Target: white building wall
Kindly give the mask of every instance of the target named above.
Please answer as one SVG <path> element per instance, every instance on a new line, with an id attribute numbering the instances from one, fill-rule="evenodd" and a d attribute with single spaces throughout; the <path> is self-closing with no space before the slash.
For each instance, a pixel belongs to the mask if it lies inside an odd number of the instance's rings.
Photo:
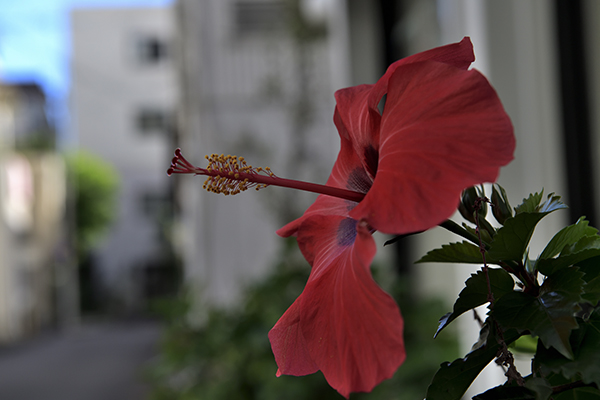
<path id="1" fill-rule="evenodd" d="M 116 8 L 112 9 L 76 9 L 72 14 L 72 84 L 71 103 L 73 126 L 80 148 L 90 151 L 110 162 L 120 174 L 120 194 L 117 220 L 98 253 L 97 262 L 107 286 L 118 293 L 118 298 L 134 308 L 139 287 L 133 275 L 134 269 L 142 267 L 159 255 L 157 224 L 143 210 L 143 196 L 167 196 L 169 183 L 165 172 L 171 157 L 171 137 L 163 129 L 145 133 L 136 122 L 142 109 L 154 109 L 173 114 L 178 94 L 174 50 L 175 27 L 171 8 Z M 168 56 L 144 61 L 139 54 L 141 43 L 155 39 L 164 45 Z"/>

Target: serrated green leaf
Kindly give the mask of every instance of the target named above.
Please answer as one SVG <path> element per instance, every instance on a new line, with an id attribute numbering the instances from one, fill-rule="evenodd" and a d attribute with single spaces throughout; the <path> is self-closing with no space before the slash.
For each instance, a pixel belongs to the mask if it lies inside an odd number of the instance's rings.
<path id="1" fill-rule="evenodd" d="M 519 353 L 534 354 L 537 348 L 538 338 L 530 335 L 521 336 L 517 341 L 515 341 L 510 349 Z"/>
<path id="2" fill-rule="evenodd" d="M 548 197 L 547 201 L 542 204 L 537 211 L 543 213 L 547 213 L 561 209 L 569 208 L 561 201 L 561 197 L 551 193 Z"/>
<path id="3" fill-rule="evenodd" d="M 570 337 L 570 342 L 574 356 L 572 360 L 566 358 L 554 349 L 549 349 L 539 345 L 534 360 L 535 369 L 540 369 L 543 374 L 548 375 L 552 373 L 560 374 L 568 379 L 581 379 L 585 384 L 589 384 L 593 383 L 600 387 L 600 310 L 596 310 L 587 321 L 579 320 L 579 329 L 573 331 Z"/>
<path id="4" fill-rule="evenodd" d="M 600 400 L 600 390 L 590 386 L 584 386 L 582 387 L 577 387 L 573 389 L 569 389 L 553 395 L 551 400 Z M 561 375 L 554 375 L 549 379 L 552 385 L 556 386 L 575 383 L 573 382 L 577 380 L 568 381 Z"/>
<path id="5" fill-rule="evenodd" d="M 487 229 L 480 229 L 480 231 L 481 239 L 486 246 L 489 246 L 492 242 L 492 237 Z M 477 238 L 478 237 L 476 229 L 467 225 L 463 223 L 463 228 L 468 232 L 473 235 Z M 482 222 L 486 220 L 480 220 Z M 489 223 L 487 225 L 492 226 Z"/>
<path id="6" fill-rule="evenodd" d="M 600 390 L 590 387 L 581 387 L 570 390 L 561 393 L 553 396 L 552 400 L 600 400 Z"/>
<path id="7" fill-rule="evenodd" d="M 479 374 L 496 356 L 500 347 L 494 334 L 490 333 L 486 344 L 471 352 L 464 358 L 457 359 L 451 363 L 447 363 L 441 364 L 440 368 L 435 375 L 427 391 L 426 400 L 460 400 L 473 381 Z M 511 343 L 520 336 L 515 330 L 504 331 L 504 340 L 507 345 Z"/>
<path id="8" fill-rule="evenodd" d="M 525 270 L 530 273 L 531 273 L 535 270 L 534 263 L 530 258 L 529 255 L 529 250 L 527 250 L 525 251 L 524 262 Z"/>
<path id="9" fill-rule="evenodd" d="M 552 389 L 549 383 L 545 379 L 536 377 L 529 377 L 526 381 L 524 386 L 519 386 L 515 383 L 509 383 L 490 389 L 485 392 L 473 397 L 473 400 L 511 400 L 515 399 L 522 400 L 548 400 L 552 394 Z"/>
<path id="10" fill-rule="evenodd" d="M 535 392 L 526 387 L 516 386 L 497 386 L 473 397 L 473 400 L 537 400 Z"/>
<path id="11" fill-rule="evenodd" d="M 582 298 L 595 306 L 600 300 L 600 276 L 599 276 L 589 281 L 588 281 L 584 287 L 584 293 L 582 294 Z"/>
<path id="12" fill-rule="evenodd" d="M 482 256 L 479 247 L 465 241 L 462 242 L 452 243 L 445 245 L 440 248 L 429 251 L 426 255 L 421 258 L 417 263 L 428 262 L 468 263 L 483 264 Z"/>
<path id="13" fill-rule="evenodd" d="M 584 273 L 583 279 L 586 283 L 584 287 L 583 299 L 589 302 L 593 305 L 596 305 L 600 300 L 600 257 L 593 257 L 577 263 L 579 270 Z"/>
<path id="14" fill-rule="evenodd" d="M 440 319 L 439 325 L 434 337 L 443 329 L 455 319 L 465 312 L 488 302 L 488 291 L 487 280 L 484 271 L 480 270 L 476 273 L 471 275 L 465 283 L 465 287 L 460 293 L 458 298 L 453 307 L 453 311 Z M 514 289 L 514 281 L 508 272 L 500 268 L 489 268 L 488 272 L 492 291 L 495 301 Z"/>
<path id="15" fill-rule="evenodd" d="M 580 310 L 579 304 L 582 300 L 583 287 L 585 283 L 582 278 L 583 274 L 573 267 L 566 270 L 561 270 L 547 278 L 544 282 L 537 297 L 523 292 L 512 292 L 505 295 L 495 303 L 493 313 L 497 321 L 505 328 L 514 328 L 522 332 L 528 331 L 533 335 L 538 336 L 546 347 L 552 346 L 567 358 L 574 357 L 568 340 L 572 330 L 578 327 L 575 313 Z"/>
<path id="16" fill-rule="evenodd" d="M 536 225 L 548 213 L 527 212 L 518 214 L 514 217 L 506 220 L 504 226 L 499 229 L 493 240 L 488 252 L 491 259 L 509 261 L 522 261 L 525 251 L 530 240 Z"/>
<path id="17" fill-rule="evenodd" d="M 529 389 L 535 393 L 535 400 L 545 400 L 549 399 L 553 392 L 551 387 L 548 381 L 542 378 L 538 377 L 530 377 L 525 383 L 525 387 Z"/>
<path id="18" fill-rule="evenodd" d="M 594 236 L 598 234 L 598 230 L 589 226 L 589 222 L 585 220 L 585 217 L 581 217 L 575 224 L 565 227 L 554 236 L 542 252 L 538 259 L 546 259 L 551 258 L 559 254 L 566 247 L 574 244 L 584 237 Z"/>
<path id="19" fill-rule="evenodd" d="M 540 193 L 530 194 L 528 198 L 524 199 L 522 203 L 515 208 L 516 215 L 518 214 L 526 212 L 530 213 L 535 212 L 538 208 L 540 204 L 541 200 L 543 196 L 543 189 Z"/>
<path id="20" fill-rule="evenodd" d="M 575 243 L 565 247 L 557 258 L 545 259 L 541 259 L 536 262 L 536 267 L 538 271 L 545 275 L 550 275 L 561 269 L 577 264 L 594 257 L 600 256 L 600 236 L 595 235 L 593 236 L 584 236 Z"/>

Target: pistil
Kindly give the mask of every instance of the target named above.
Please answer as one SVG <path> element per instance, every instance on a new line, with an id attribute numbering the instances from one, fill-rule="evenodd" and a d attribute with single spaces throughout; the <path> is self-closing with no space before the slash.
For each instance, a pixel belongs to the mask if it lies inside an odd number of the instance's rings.
<path id="1" fill-rule="evenodd" d="M 200 168 L 193 165 L 181 154 L 181 150 L 178 148 L 167 172 L 169 176 L 173 174 L 190 174 L 208 176 L 202 187 L 211 192 L 227 195 L 234 195 L 253 187 L 257 190 L 270 186 L 277 186 L 312 192 L 340 198 L 356 202 L 360 202 L 366 194 L 358 192 L 330 186 L 283 178 L 278 177 L 268 168 L 254 168 L 246 163 L 243 157 L 220 155 L 205 156 L 209 163 L 208 168 Z"/>

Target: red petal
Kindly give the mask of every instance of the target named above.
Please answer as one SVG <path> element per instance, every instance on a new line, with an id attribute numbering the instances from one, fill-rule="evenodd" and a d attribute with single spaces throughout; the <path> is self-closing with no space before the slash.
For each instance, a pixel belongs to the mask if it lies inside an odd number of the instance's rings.
<path id="1" fill-rule="evenodd" d="M 361 159 L 355 151 L 350 140 L 348 140 L 341 136 L 341 149 L 326 185 L 367 193 L 372 184 L 371 180 L 365 173 Z M 287 237 L 296 235 L 299 226 L 308 218 L 315 215 L 332 216 L 342 216 L 347 217 L 350 210 L 358 203 L 330 196 L 320 195 L 316 200 L 306 211 L 303 216 L 289 223 L 277 231 L 278 236 Z M 308 261 L 312 264 L 311 249 L 306 250 L 301 245 L 301 249 Z"/>
<path id="2" fill-rule="evenodd" d="M 350 392 L 370 391 L 383 380 L 390 378 L 406 358 L 402 334 L 403 330 L 403 321 L 398 308 L 393 299 L 382 290 L 371 277 L 370 266 L 376 251 L 376 245 L 367 228 L 359 222 L 353 244 L 347 245 L 348 237 L 340 234 L 340 226 L 345 229 L 355 226 L 353 221 L 339 217 L 329 219 L 325 225 L 320 218 L 308 218 L 300 229 L 298 235 L 299 242 L 314 242 L 316 256 L 308 283 L 300 298 L 300 328 L 312 360 L 323 373 L 330 385 L 347 398 Z"/>
<path id="3" fill-rule="evenodd" d="M 435 61 L 450 65 L 460 69 L 468 69 L 471 64 L 475 59 L 472 44 L 469 37 L 465 37 L 459 42 L 442 46 L 418 53 L 402 59 L 390 65 L 384 76 L 391 76 L 397 67 L 413 63 L 425 61 Z"/>
<path id="4" fill-rule="evenodd" d="M 398 67 L 413 63 L 431 60 L 450 65 L 460 69 L 468 69 L 471 64 L 475 59 L 473 51 L 473 47 L 469 37 L 464 37 L 460 42 L 442 46 L 415 54 L 397 61 L 389 66 L 385 74 L 378 81 L 372 91 L 372 97 L 369 101 L 370 107 L 376 107 L 384 94 L 387 93 L 388 81 Z"/>
<path id="5" fill-rule="evenodd" d="M 278 367 L 277 376 L 282 374 L 300 376 L 314 373 L 319 370 L 311 358 L 300 328 L 300 297 L 290 307 L 279 320 L 269 333 L 269 338 Z"/>
<path id="6" fill-rule="evenodd" d="M 388 95 L 382 119 L 379 167 L 373 186 L 365 198 L 350 214 L 354 218 L 367 220 L 371 226 L 385 233 L 399 234 L 428 229 L 449 217 L 456 209 L 461 191 L 465 188 L 479 183 L 496 181 L 500 167 L 512 161 L 515 142 L 511 122 L 494 90 L 483 76 L 475 70 L 467 71 L 442 63 L 427 61 L 400 66 L 390 78 Z"/>
<path id="7" fill-rule="evenodd" d="M 366 170 L 374 177 L 376 167 L 373 166 L 368 153 L 378 153 L 380 140 L 379 135 L 381 117 L 378 110 L 379 103 L 383 96 L 388 90 L 388 81 L 398 67 L 409 64 L 429 60 L 433 60 L 466 70 L 474 60 L 473 47 L 469 38 L 465 37 L 461 42 L 442 46 L 407 57 L 392 64 L 382 78 L 374 85 L 361 85 L 338 90 L 335 94 L 337 106 L 333 117 L 341 137 L 351 141 L 355 152 L 359 155 Z"/>
<path id="8" fill-rule="evenodd" d="M 360 85 L 339 90 L 335 93 L 336 103 L 336 107 L 334 115 L 334 121 L 342 139 L 346 138 L 352 143 L 355 153 L 358 154 L 366 169 L 368 163 L 365 159 L 365 149 L 372 149 L 377 152 L 379 145 L 379 130 L 381 117 L 377 108 L 377 104 L 371 105 L 371 100 L 372 96 L 371 91 L 374 85 Z"/>

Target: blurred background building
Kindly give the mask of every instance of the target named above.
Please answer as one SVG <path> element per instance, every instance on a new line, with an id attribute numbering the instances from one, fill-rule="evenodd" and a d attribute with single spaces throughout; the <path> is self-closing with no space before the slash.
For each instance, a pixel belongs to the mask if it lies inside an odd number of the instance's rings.
<path id="1" fill-rule="evenodd" d="M 172 205 L 171 183 L 166 176 L 165 169 L 176 142 L 174 119 L 179 90 L 177 77 L 175 20 L 172 8 L 139 8 L 77 9 L 71 14 L 72 28 L 72 56 L 71 111 L 72 131 L 76 133 L 78 147 L 102 158 L 117 170 L 120 180 L 116 216 L 105 241 L 90 254 L 86 267 L 89 281 L 85 286 L 95 293 L 95 306 L 126 313 L 142 311 L 146 306 L 145 301 L 161 289 L 156 283 L 166 286 L 174 278 L 178 267 L 171 255 L 167 233 L 172 217 Z"/>
<path id="2" fill-rule="evenodd" d="M 45 114 L 46 99 L 41 87 L 34 83 L 0 85 L 0 222 L 0 296 L 0 342 L 8 342 L 33 335 L 54 322 L 60 312 L 69 310 L 60 308 L 58 304 L 62 299 L 55 297 L 56 275 L 64 274 L 66 279 L 69 271 L 56 267 L 57 247 L 63 243 L 66 231 L 65 218 L 66 181 L 64 162 L 51 150 L 55 135 L 51 129 Z"/>
<path id="3" fill-rule="evenodd" d="M 282 240 L 273 232 L 302 213 L 315 196 L 276 188 L 229 197 L 207 194 L 198 178 L 165 175 L 174 149 L 180 146 L 189 160 L 202 166 L 204 154 L 219 153 L 242 155 L 254 166 L 270 166 L 279 176 L 318 182 L 326 181 L 340 143 L 332 121 L 335 89 L 376 81 L 391 62 L 416 52 L 471 37 L 477 58 L 474 67 L 482 71 L 495 87 L 514 125 L 518 143 L 514 162 L 502 170 L 500 181 L 515 203 L 536 189 L 563 195 L 572 212 L 547 217 L 536 231 L 534 247 L 549 240 L 548 234 L 583 215 L 597 225 L 599 180 L 597 160 L 600 153 L 600 3 L 592 0 L 179 0 L 163 7 L 76 8 L 70 13 L 71 64 L 68 131 L 75 140 L 64 147 L 82 149 L 104 160 L 117 171 L 120 182 L 115 221 L 103 242 L 91 250 L 76 270 L 69 254 L 72 236 L 65 159 L 56 152 L 52 121 L 48 122 L 43 89 L 27 81 L 0 85 L 0 191 L 1 199 L 0 228 L 0 340 L 13 340 L 60 321 L 76 321 L 84 303 L 92 309 L 131 314 L 146 310 L 149 300 L 174 291 L 181 271 L 183 285 L 192 291 L 194 300 L 234 306 L 240 299 L 242 289 L 269 273 L 281 252 Z M 427 251 L 453 238 L 437 228 L 379 253 L 412 284 L 417 300 L 433 296 L 444 298 L 449 308 L 472 270 L 472 266 L 411 265 Z M 478 331 L 468 317 L 460 319 L 462 348 L 469 349 Z M 478 393 L 502 376 L 494 370 L 472 390 Z M 81 302 L 91 292 L 91 303 Z"/>

